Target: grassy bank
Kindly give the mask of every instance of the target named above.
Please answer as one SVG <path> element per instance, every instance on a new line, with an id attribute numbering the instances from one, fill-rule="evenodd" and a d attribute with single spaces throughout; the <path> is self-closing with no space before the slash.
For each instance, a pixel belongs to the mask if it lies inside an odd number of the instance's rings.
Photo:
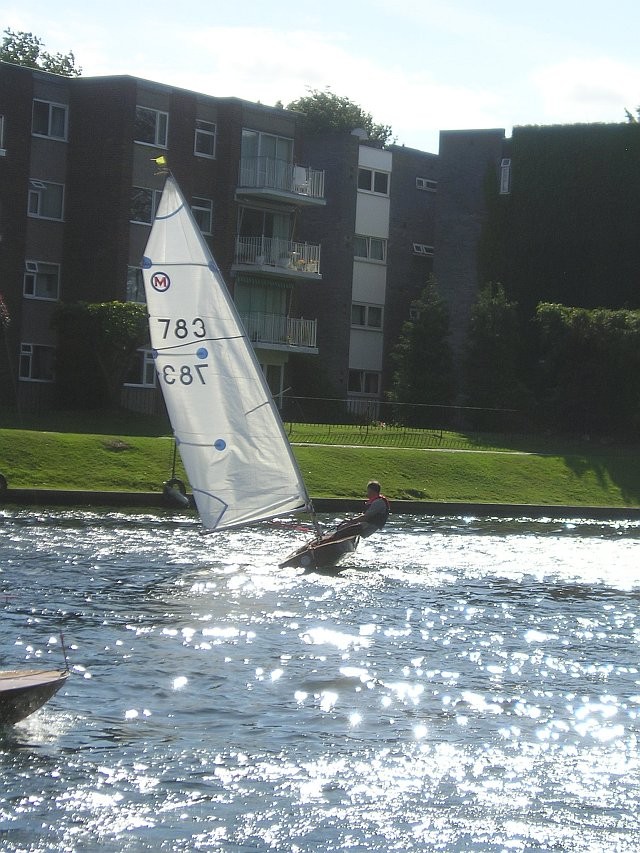
<path id="1" fill-rule="evenodd" d="M 508 440 L 494 441 L 441 433 L 441 444 L 435 447 L 405 446 L 337 446 L 319 441 L 312 428 L 306 428 L 299 435 L 318 443 L 293 446 L 312 497 L 361 497 L 367 479 L 374 477 L 382 481 L 386 493 L 390 498 L 450 501 L 617 506 L 640 506 L 640 454 L 631 449 L 592 448 L 565 446 L 541 453 L 508 452 Z M 0 469 L 12 487 L 138 491 L 157 491 L 172 472 L 173 442 L 158 425 L 155 435 L 57 432 L 28 429 L 0 429 Z M 342 432 L 343 443 L 354 439 L 355 432 Z M 186 479 L 178 458 L 177 475 Z M 507 446 L 506 452 L 494 447 Z"/>

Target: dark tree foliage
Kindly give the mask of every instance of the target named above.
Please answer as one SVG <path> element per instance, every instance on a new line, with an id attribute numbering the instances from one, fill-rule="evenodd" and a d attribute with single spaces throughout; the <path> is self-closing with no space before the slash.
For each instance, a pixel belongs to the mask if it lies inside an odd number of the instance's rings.
<path id="1" fill-rule="evenodd" d="M 403 326 L 399 340 L 391 356 L 395 367 L 392 388 L 389 397 L 392 402 L 406 404 L 419 404 L 414 407 L 408 406 L 396 407 L 396 419 L 414 426 L 431 426 L 436 419 L 442 425 L 442 411 L 419 407 L 425 405 L 439 407 L 451 405 L 454 399 L 455 389 L 452 356 L 449 340 L 449 316 L 446 304 L 439 292 L 434 279 L 430 277 L 429 282 L 418 299 L 412 303 L 412 312 L 416 318 L 406 322 Z"/>
<path id="2" fill-rule="evenodd" d="M 148 341 L 147 308 L 136 303 L 116 302 L 90 304 L 82 302 L 59 306 L 53 324 L 58 334 L 58 344 L 56 364 L 56 380 L 58 403 L 65 408 L 118 408 L 121 389 L 130 368 L 137 349 Z"/>
<path id="3" fill-rule="evenodd" d="M 519 376 L 519 350 L 520 344 L 517 305 L 507 299 L 504 289 L 500 283 L 489 283 L 479 291 L 477 299 L 471 311 L 463 359 L 464 379 L 464 398 L 467 406 L 488 409 L 510 409 L 521 410 L 526 402 L 526 393 Z M 493 415 L 483 416 L 484 423 L 478 423 L 479 414 L 471 418 L 475 426 L 485 428 L 505 428 L 514 421 L 513 417 Z"/>
<path id="4" fill-rule="evenodd" d="M 57 53 L 52 54 L 45 50 L 43 41 L 32 33 L 21 31 L 15 32 L 8 28 L 4 32 L 2 43 L 0 47 L 0 60 L 31 68 L 35 68 L 68 77 L 81 76 L 82 68 L 75 66 L 75 56 L 71 50 L 66 54 Z"/>
<path id="5" fill-rule="evenodd" d="M 517 127 L 510 142 L 511 176 L 511 193 L 499 195 L 497 174 L 490 180 L 486 220 L 479 249 L 479 272 L 481 281 L 502 281 L 509 298 L 517 302 L 523 320 L 533 319 L 537 304 L 542 301 L 583 307 L 640 308 L 640 290 L 637 285 L 637 223 L 640 218 L 640 125 L 636 123 Z"/>
<path id="6" fill-rule="evenodd" d="M 307 132 L 314 133 L 331 131 L 350 132 L 361 127 L 367 132 L 370 139 L 383 145 L 389 142 L 392 136 L 391 126 L 374 123 L 372 116 L 345 96 L 339 96 L 328 90 L 309 89 L 308 94 L 288 104 L 287 109 L 304 113 L 304 127 Z"/>
<path id="7" fill-rule="evenodd" d="M 540 335 L 540 366 L 541 398 L 551 427 L 570 434 L 621 436 L 636 439 L 640 425 L 640 311 L 573 308 L 556 304 L 539 304 L 536 319 Z"/>

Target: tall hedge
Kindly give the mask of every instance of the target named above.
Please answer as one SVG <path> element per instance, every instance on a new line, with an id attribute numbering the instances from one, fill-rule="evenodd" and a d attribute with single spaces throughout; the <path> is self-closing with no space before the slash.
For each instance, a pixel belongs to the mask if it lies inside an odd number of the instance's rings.
<path id="1" fill-rule="evenodd" d="M 573 434 L 616 435 L 637 441 L 640 428 L 640 310 L 621 310 L 572 308 L 563 305 L 543 303 L 538 306 L 536 316 L 540 340 L 540 398 L 550 426 Z"/>

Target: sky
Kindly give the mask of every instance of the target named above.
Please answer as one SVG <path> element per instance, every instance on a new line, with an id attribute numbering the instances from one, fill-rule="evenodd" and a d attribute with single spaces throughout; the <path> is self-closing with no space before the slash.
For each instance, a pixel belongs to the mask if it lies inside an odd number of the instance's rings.
<path id="1" fill-rule="evenodd" d="M 498 0 L 294 0 L 223 2 L 219 0 L 155 0 L 108 0 L 102 3 L 73 0 L 4 0 L 0 30 L 26 31 L 40 37 L 49 53 L 73 51 L 84 76 L 126 74 L 220 97 L 233 96 L 273 106 L 279 100 L 285 105 L 315 89 L 327 89 L 360 105 L 378 123 L 391 126 L 396 143 L 437 154 L 440 130 L 504 128 L 508 137 L 515 125 L 626 121 L 625 108 L 634 113 L 640 102 L 639 0 L 537 0 L 533 2 Z"/>

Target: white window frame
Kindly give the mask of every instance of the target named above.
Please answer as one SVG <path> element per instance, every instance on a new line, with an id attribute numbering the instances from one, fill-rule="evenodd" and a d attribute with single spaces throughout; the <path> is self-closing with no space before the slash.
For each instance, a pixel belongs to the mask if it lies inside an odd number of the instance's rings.
<path id="1" fill-rule="evenodd" d="M 135 224 L 152 225 L 160 200 L 162 192 L 159 190 L 146 187 L 134 186 L 132 188 L 131 203 L 131 208 L 133 208 L 133 196 L 134 191 L 144 192 L 151 194 L 151 205 L 150 220 L 134 219 L 133 216 L 133 209 L 130 212 L 130 222 Z"/>
<path id="2" fill-rule="evenodd" d="M 499 193 L 502 195 L 508 195 L 511 191 L 511 158 L 504 158 L 501 160 L 500 171 Z"/>
<path id="3" fill-rule="evenodd" d="M 55 356 L 55 347 L 51 346 L 22 342 L 20 348 L 19 375 L 19 380 L 24 381 L 42 383 L 50 383 L 54 381 L 53 368 L 52 375 L 48 378 L 41 378 L 32 376 L 35 351 L 38 349 L 43 349 L 50 350 Z M 23 366 L 25 358 L 29 366 L 28 376 L 23 374 Z"/>
<path id="4" fill-rule="evenodd" d="M 355 369 L 349 368 L 348 391 L 349 395 L 355 395 L 363 397 L 376 398 L 380 396 L 381 382 L 381 372 L 373 370 Z M 377 378 L 377 391 L 365 390 L 367 382 L 367 377 L 374 376 Z M 360 391 L 353 390 L 351 381 L 354 374 L 359 374 L 359 379 Z"/>
<path id="5" fill-rule="evenodd" d="M 69 110 L 68 105 L 34 97 L 32 108 L 32 135 L 41 138 L 46 138 L 66 142 L 68 138 L 68 116 Z M 48 108 L 47 132 L 43 133 L 37 132 L 34 128 L 34 113 L 36 104 L 45 104 Z M 62 136 L 56 134 L 52 132 L 53 120 L 52 118 L 54 110 L 62 110 L 64 117 L 64 127 Z"/>
<path id="6" fill-rule="evenodd" d="M 217 147 L 217 123 L 202 119 L 196 119 L 194 138 L 194 156 L 210 159 L 215 159 Z M 199 138 L 208 140 L 211 139 L 212 153 L 203 152 L 198 150 L 198 142 Z"/>
<path id="7" fill-rule="evenodd" d="M 55 221 L 64 221 L 64 205 L 65 185 L 55 182 L 45 181 L 38 179 L 30 179 L 29 183 L 27 215 L 30 217 Z M 45 216 L 41 213 L 42 207 L 42 193 L 48 190 L 51 187 L 61 187 L 60 216 Z M 34 213 L 33 205 L 36 209 Z M 35 200 L 35 205 L 32 204 Z"/>
<path id="8" fill-rule="evenodd" d="M 23 296 L 28 299 L 48 301 L 56 301 L 59 299 L 60 287 L 60 265 L 56 263 L 41 261 L 26 260 L 25 263 L 25 270 L 23 278 Z M 37 292 L 38 288 L 38 276 L 44 274 L 53 272 L 55 275 L 55 295 L 50 296 L 46 295 L 42 295 Z"/>
<path id="9" fill-rule="evenodd" d="M 191 211 L 202 234 L 209 236 L 213 234 L 213 200 L 202 197 L 192 197 Z M 201 226 L 206 223 L 201 223 L 199 219 L 199 213 L 203 212 L 208 218 L 208 229 Z"/>
<path id="10" fill-rule="evenodd" d="M 355 237 L 366 241 L 366 255 L 355 254 L 355 247 L 354 250 L 354 259 L 364 261 L 381 264 L 386 264 L 387 260 L 387 239 L 378 237 L 356 234 Z M 372 241 L 379 243 L 382 248 L 382 258 L 372 257 L 372 250 L 371 252 Z"/>
<path id="11" fill-rule="evenodd" d="M 416 177 L 416 188 L 423 191 L 433 192 L 437 192 L 437 180 L 429 179 L 425 177 Z"/>
<path id="12" fill-rule="evenodd" d="M 134 127 L 134 142 L 152 147 L 166 149 L 168 148 L 169 114 L 170 113 L 141 105 L 136 105 L 136 117 Z M 155 118 L 154 129 L 154 141 L 143 140 L 136 138 L 136 126 L 139 114 L 142 111 L 153 114 Z M 164 129 L 163 122 L 158 119 L 164 116 Z"/>
<path id="13" fill-rule="evenodd" d="M 138 364 L 141 369 L 140 382 L 124 382 L 125 387 L 140 388 L 157 388 L 157 371 L 152 349 L 144 347 L 140 347 L 136 352 L 142 355 L 142 357 Z M 149 382 L 149 373 L 152 378 Z"/>
<path id="14" fill-rule="evenodd" d="M 433 257 L 435 252 L 434 246 L 425 244 L 417 243 L 413 242 L 413 254 L 418 255 L 429 257 Z"/>
<path id="15" fill-rule="evenodd" d="M 391 173 L 381 170 L 374 169 L 370 167 L 359 166 L 358 171 L 358 176 L 357 187 L 359 192 L 364 192 L 385 197 L 389 197 L 390 187 L 390 183 Z M 376 181 L 376 176 L 383 175 L 386 177 L 386 190 L 383 192 L 375 189 Z M 366 172 L 370 173 L 369 188 L 361 187 L 360 184 L 360 176 Z"/>
<path id="16" fill-rule="evenodd" d="M 354 328 L 367 329 L 375 331 L 383 331 L 384 315 L 384 306 L 379 304 L 374 304 L 358 302 L 352 302 L 351 326 Z M 364 308 L 364 323 L 360 323 L 354 322 L 353 315 L 353 309 L 356 308 Z M 372 323 L 369 318 L 374 311 L 380 311 L 380 320 L 379 324 L 374 322 Z"/>
<path id="17" fill-rule="evenodd" d="M 6 156 L 5 139 L 5 116 L 2 114 L 0 114 L 0 156 Z"/>

